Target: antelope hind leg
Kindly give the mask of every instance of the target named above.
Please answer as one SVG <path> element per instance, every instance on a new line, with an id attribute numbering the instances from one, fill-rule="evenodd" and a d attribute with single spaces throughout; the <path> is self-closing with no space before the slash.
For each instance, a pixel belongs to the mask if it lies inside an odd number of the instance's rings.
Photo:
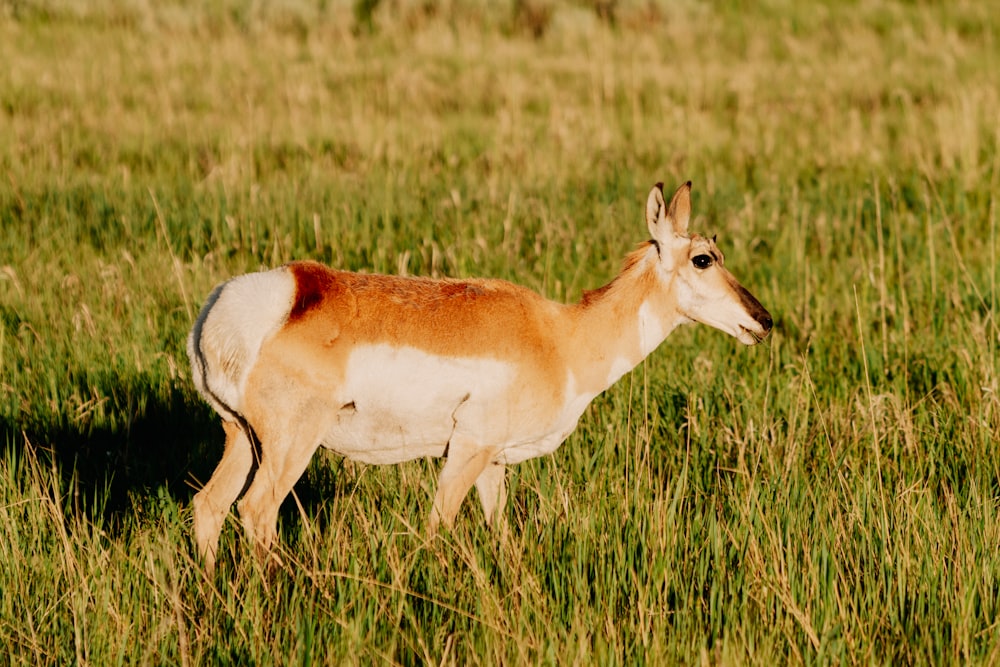
<path id="1" fill-rule="evenodd" d="M 223 456 L 208 482 L 193 498 L 194 534 L 198 552 L 202 558 L 207 572 L 212 574 L 217 558 L 218 538 L 225 519 L 239 494 L 245 487 L 253 466 L 253 454 L 252 445 L 247 434 L 236 422 L 224 421 L 223 425 L 226 435 L 225 446 Z"/>
<path id="2" fill-rule="evenodd" d="M 277 519 L 280 506 L 304 472 L 320 443 L 326 424 L 318 422 L 309 427 L 308 415 L 301 415 L 297 422 L 290 420 L 281 427 L 258 431 L 261 441 L 261 459 L 259 467 L 246 493 L 237 505 L 247 538 L 256 546 L 259 555 L 268 555 L 277 540 Z M 295 429 L 290 423 L 297 423 L 301 428 Z"/>

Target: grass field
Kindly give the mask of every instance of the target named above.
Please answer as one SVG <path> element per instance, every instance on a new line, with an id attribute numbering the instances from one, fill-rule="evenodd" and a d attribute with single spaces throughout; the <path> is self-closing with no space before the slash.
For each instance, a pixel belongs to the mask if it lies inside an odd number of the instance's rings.
<path id="1" fill-rule="evenodd" d="M 0 652 L 16 665 L 112 664 L 996 664 L 1000 659 L 1000 349 L 997 198 L 1000 186 L 1000 12 L 988 2 L 647 2 L 403 0 L 377 4 L 332 2 L 0 0 Z M 307 257 L 362 271 L 507 278 L 567 302 L 613 278 L 625 254 L 647 237 L 642 206 L 653 182 L 674 186 L 694 181 L 694 230 L 718 237 L 729 267 L 776 317 L 767 343 L 750 349 L 708 327 L 684 327 L 587 410 L 572 437 L 554 454 L 510 469 L 509 533 L 491 534 L 471 497 L 453 531 L 428 542 L 425 531 L 439 460 L 371 468 L 319 453 L 280 516 L 282 567 L 268 573 L 252 556 L 234 520 L 226 524 L 217 576 L 204 576 L 190 544 L 190 500 L 221 456 L 222 428 L 192 387 L 183 344 L 201 302 L 216 283 L 239 273 Z"/>

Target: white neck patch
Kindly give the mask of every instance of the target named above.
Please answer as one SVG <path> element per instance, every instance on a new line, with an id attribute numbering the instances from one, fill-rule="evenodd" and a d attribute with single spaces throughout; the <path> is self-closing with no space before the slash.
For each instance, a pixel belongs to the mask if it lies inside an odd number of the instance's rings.
<path id="1" fill-rule="evenodd" d="M 651 304 L 646 300 L 640 307 L 638 313 L 639 343 L 640 351 L 643 358 L 649 355 L 666 337 L 669 332 Z"/>

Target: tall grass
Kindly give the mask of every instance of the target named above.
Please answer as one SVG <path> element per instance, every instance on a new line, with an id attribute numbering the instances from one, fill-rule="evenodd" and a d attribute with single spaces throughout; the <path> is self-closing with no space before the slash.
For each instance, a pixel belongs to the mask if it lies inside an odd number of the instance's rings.
<path id="1" fill-rule="evenodd" d="M 0 641 L 12 664 L 668 663 L 996 663 L 1000 655 L 1000 497 L 997 254 L 999 20 L 987 3 L 562 3 L 378 3 L 369 30 L 357 30 L 349 3 L 131 3 L 52 0 L 0 4 L 0 353 L 0 591 Z M 189 545 L 189 499 L 221 455 L 221 428 L 192 388 L 182 346 L 194 314 L 213 285 L 234 274 L 306 257 L 357 270 L 433 275 L 505 277 L 567 302 L 613 278 L 623 256 L 645 236 L 641 204 L 652 183 L 694 181 L 695 230 L 718 235 L 729 266 L 777 318 L 767 345 L 748 349 L 705 327 L 685 328 L 592 405 L 560 451 L 510 469 L 509 532 L 491 533 L 470 501 L 452 532 L 431 542 L 424 531 L 439 462 L 367 468 L 320 453 L 281 514 L 281 567 L 269 572 L 252 558 L 234 520 L 224 528 L 220 572 L 204 576 Z"/>

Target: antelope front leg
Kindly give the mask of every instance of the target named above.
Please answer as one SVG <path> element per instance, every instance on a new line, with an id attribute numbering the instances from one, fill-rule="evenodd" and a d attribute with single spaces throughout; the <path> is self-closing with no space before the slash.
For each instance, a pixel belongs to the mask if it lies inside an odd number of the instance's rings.
<path id="1" fill-rule="evenodd" d="M 429 524 L 429 533 L 434 536 L 442 522 L 449 530 L 453 525 L 461 504 L 468 492 L 490 463 L 493 453 L 492 449 L 475 449 L 471 451 L 467 448 L 463 451 L 453 445 L 440 475 Z"/>
<path id="2" fill-rule="evenodd" d="M 507 492 L 505 482 L 505 466 L 500 463 L 493 462 L 488 464 L 476 480 L 475 485 L 479 494 L 487 525 L 496 529 L 502 529 L 505 523 L 505 517 L 504 510 L 507 498 Z"/>

